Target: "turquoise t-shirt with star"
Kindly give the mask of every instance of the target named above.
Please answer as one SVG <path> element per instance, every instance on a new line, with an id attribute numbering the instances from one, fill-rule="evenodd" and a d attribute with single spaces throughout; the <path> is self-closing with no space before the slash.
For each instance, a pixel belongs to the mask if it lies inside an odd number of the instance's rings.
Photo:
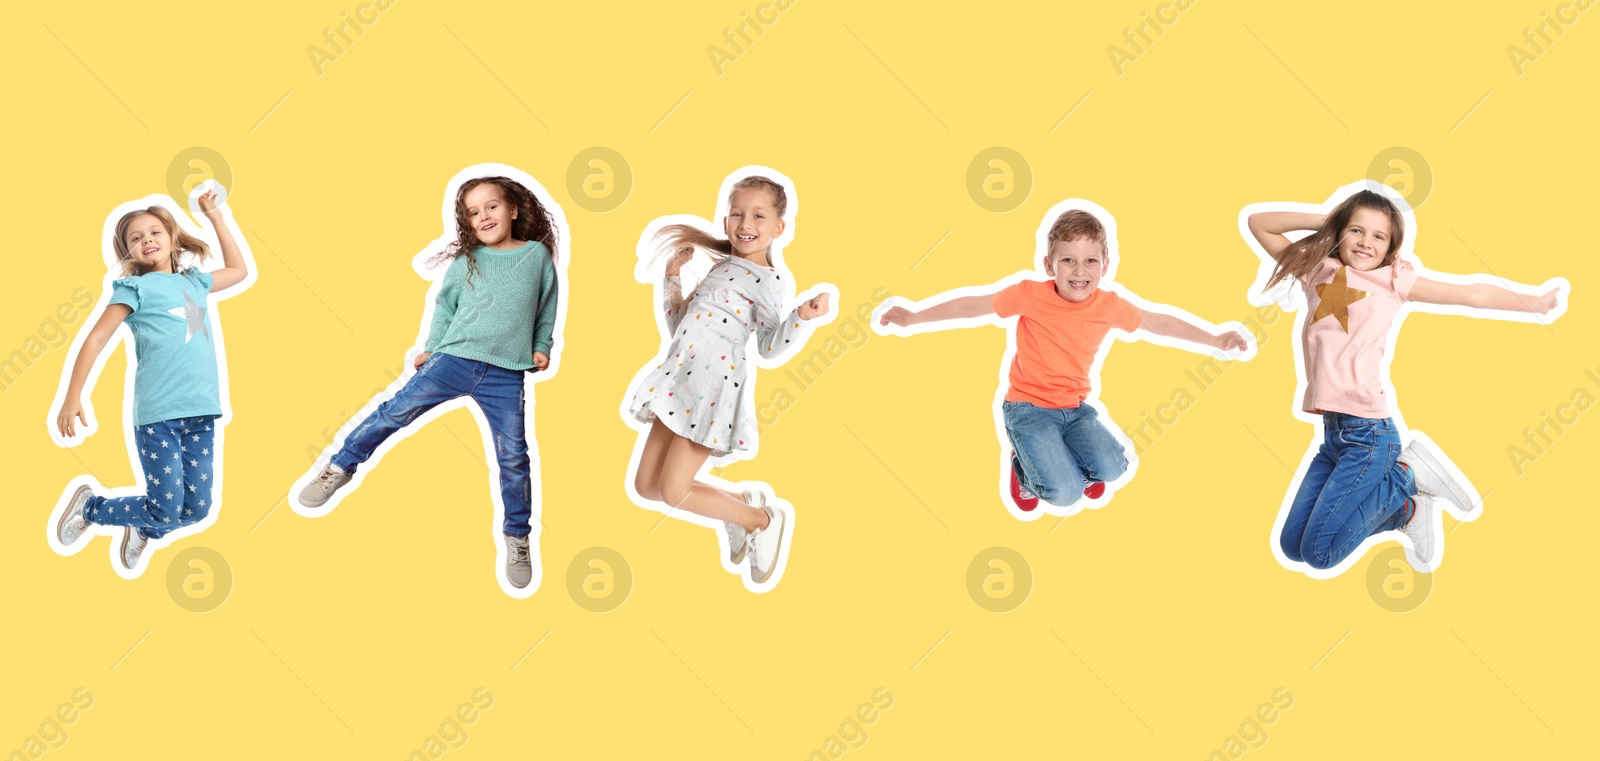
<path id="1" fill-rule="evenodd" d="M 208 312 L 208 298 L 213 280 L 212 274 L 191 269 L 180 274 L 152 273 L 114 280 L 110 304 L 127 304 L 134 312 L 124 321 L 134 335 L 137 364 L 132 401 L 133 425 L 143 425 L 186 417 L 221 415 L 220 386 L 213 331 Z"/>

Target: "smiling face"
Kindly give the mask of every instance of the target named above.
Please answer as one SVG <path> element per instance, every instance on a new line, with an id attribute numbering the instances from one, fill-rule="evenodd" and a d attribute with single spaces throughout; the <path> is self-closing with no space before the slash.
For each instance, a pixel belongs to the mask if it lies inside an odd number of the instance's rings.
<path id="1" fill-rule="evenodd" d="M 467 219 L 479 244 L 491 248 L 514 248 L 517 243 L 513 237 L 513 221 L 519 216 L 516 206 L 508 202 L 502 189 L 494 183 L 483 183 L 471 189 L 463 199 Z"/>
<path id="2" fill-rule="evenodd" d="M 172 263 L 174 250 L 170 232 L 160 218 L 150 214 L 142 214 L 128 222 L 122 241 L 129 260 L 134 262 L 138 272 L 172 272 Z"/>
<path id="3" fill-rule="evenodd" d="M 1056 293 L 1069 302 L 1082 302 L 1091 297 L 1105 274 L 1107 262 L 1104 247 L 1098 240 L 1081 236 L 1070 241 L 1057 241 L 1052 245 L 1045 262 L 1045 272 L 1054 278 Z"/>
<path id="4" fill-rule="evenodd" d="M 730 241 L 735 255 L 746 258 L 765 254 L 774 239 L 780 236 L 785 228 L 785 223 L 776 209 L 772 192 L 759 188 L 735 190 L 731 195 L 729 211 L 724 219 L 725 233 Z"/>
<path id="5" fill-rule="evenodd" d="M 1381 267 L 1391 247 L 1392 231 L 1389 216 L 1372 208 L 1358 207 L 1352 210 L 1350 219 L 1341 233 L 1337 249 L 1340 260 L 1345 265 L 1358 271 L 1368 271 Z"/>

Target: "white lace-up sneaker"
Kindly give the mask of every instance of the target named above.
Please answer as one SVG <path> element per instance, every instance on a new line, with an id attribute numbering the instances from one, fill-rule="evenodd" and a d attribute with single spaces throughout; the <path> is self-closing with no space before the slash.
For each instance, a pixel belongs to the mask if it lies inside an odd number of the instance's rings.
<path id="1" fill-rule="evenodd" d="M 737 565 L 744 559 L 747 549 L 748 532 L 742 527 L 734 523 L 725 522 L 725 528 L 728 538 L 730 562 Z M 757 508 L 763 508 L 766 503 L 764 492 L 757 490 L 747 490 L 742 492 L 742 496 L 747 505 Z"/>
<path id="2" fill-rule="evenodd" d="M 353 476 L 335 464 L 330 462 L 317 477 L 301 491 L 298 497 L 302 505 L 312 508 L 322 507 L 338 489 L 350 482 Z"/>
<path id="3" fill-rule="evenodd" d="M 58 539 L 63 546 L 71 546 L 79 541 L 91 525 L 84 514 L 87 503 L 92 493 L 89 485 L 82 485 L 76 490 L 58 522 Z"/>
<path id="4" fill-rule="evenodd" d="M 120 559 L 127 570 L 134 570 L 147 546 L 149 540 L 144 537 L 131 527 L 126 527 L 121 546 Z"/>
<path id="5" fill-rule="evenodd" d="M 516 537 L 505 534 L 505 539 L 507 551 L 506 562 L 506 573 L 508 581 L 515 587 L 519 589 L 527 587 L 531 580 L 532 572 L 531 558 L 528 537 Z"/>
<path id="6" fill-rule="evenodd" d="M 1437 522 L 1435 517 L 1436 507 L 1432 498 L 1420 493 L 1413 498 L 1415 506 L 1412 518 L 1399 529 L 1403 534 L 1411 539 L 1416 560 L 1426 567 L 1431 567 L 1437 557 L 1438 534 L 1436 530 Z"/>
<path id="7" fill-rule="evenodd" d="M 749 532 L 747 544 L 749 551 L 751 580 L 757 584 L 764 584 L 780 565 L 780 561 L 786 548 L 783 541 L 783 534 L 787 518 L 785 511 L 778 507 L 768 506 L 761 508 L 769 515 L 769 523 L 767 527 Z"/>
<path id="8" fill-rule="evenodd" d="M 1473 514 L 1479 507 L 1481 498 L 1470 483 L 1452 473 L 1443 463 L 1441 456 L 1437 455 L 1420 439 L 1415 439 L 1400 453 L 1399 460 L 1410 469 L 1420 494 L 1450 502 L 1465 514 Z"/>

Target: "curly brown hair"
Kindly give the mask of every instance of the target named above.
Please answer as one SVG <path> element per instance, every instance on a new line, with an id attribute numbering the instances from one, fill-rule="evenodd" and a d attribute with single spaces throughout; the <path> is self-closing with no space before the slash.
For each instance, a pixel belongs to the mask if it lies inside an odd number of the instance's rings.
<path id="1" fill-rule="evenodd" d="M 516 216 L 512 224 L 512 238 L 541 243 L 553 259 L 557 256 L 558 230 L 553 216 L 532 191 L 516 181 L 502 176 L 473 178 L 461 185 L 457 192 L 455 214 L 458 237 L 429 261 L 431 266 L 463 255 L 468 261 L 468 284 L 477 272 L 476 261 L 471 249 L 481 245 L 467 216 L 466 197 L 469 192 L 483 184 L 493 184 L 500 189 L 505 199 L 516 208 Z"/>

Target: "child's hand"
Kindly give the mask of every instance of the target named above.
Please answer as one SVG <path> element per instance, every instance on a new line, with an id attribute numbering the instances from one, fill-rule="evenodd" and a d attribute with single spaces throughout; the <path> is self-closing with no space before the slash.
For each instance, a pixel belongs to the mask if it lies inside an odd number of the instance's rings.
<path id="1" fill-rule="evenodd" d="M 417 355 L 414 360 L 414 368 L 419 369 L 431 356 L 431 352 L 422 352 Z"/>
<path id="2" fill-rule="evenodd" d="M 549 357 L 545 352 L 533 352 L 533 362 L 536 370 L 543 371 L 547 369 L 549 365 Z"/>
<path id="3" fill-rule="evenodd" d="M 199 206 L 203 214 L 214 222 L 220 222 L 222 216 L 217 203 L 215 190 L 208 190 L 198 198 Z"/>
<path id="4" fill-rule="evenodd" d="M 1548 313 L 1558 306 L 1559 288 L 1552 289 L 1541 296 L 1531 305 L 1534 312 L 1541 313 Z"/>
<path id="5" fill-rule="evenodd" d="M 667 277 L 677 277 L 682 267 L 692 259 L 694 252 L 693 248 L 685 248 L 673 254 L 671 258 L 667 261 L 665 273 Z"/>
<path id="6" fill-rule="evenodd" d="M 1232 331 L 1220 336 L 1216 336 L 1213 342 L 1214 347 L 1224 352 L 1236 350 L 1242 353 L 1248 351 L 1248 344 L 1244 337 L 1237 331 Z"/>
<path id="7" fill-rule="evenodd" d="M 880 321 L 880 325 L 894 325 L 902 327 L 906 327 L 912 325 L 915 321 L 916 313 L 903 307 L 895 306 L 885 311 L 881 316 Z"/>
<path id="8" fill-rule="evenodd" d="M 800 317 L 805 320 L 809 320 L 827 314 L 829 310 L 830 293 L 823 293 L 801 304 L 797 310 Z"/>
<path id="9" fill-rule="evenodd" d="M 63 404 L 57 419 L 58 430 L 64 438 L 70 438 L 76 435 L 76 428 L 75 421 L 81 421 L 87 428 L 88 422 L 80 400 L 76 399 L 67 399 Z"/>

